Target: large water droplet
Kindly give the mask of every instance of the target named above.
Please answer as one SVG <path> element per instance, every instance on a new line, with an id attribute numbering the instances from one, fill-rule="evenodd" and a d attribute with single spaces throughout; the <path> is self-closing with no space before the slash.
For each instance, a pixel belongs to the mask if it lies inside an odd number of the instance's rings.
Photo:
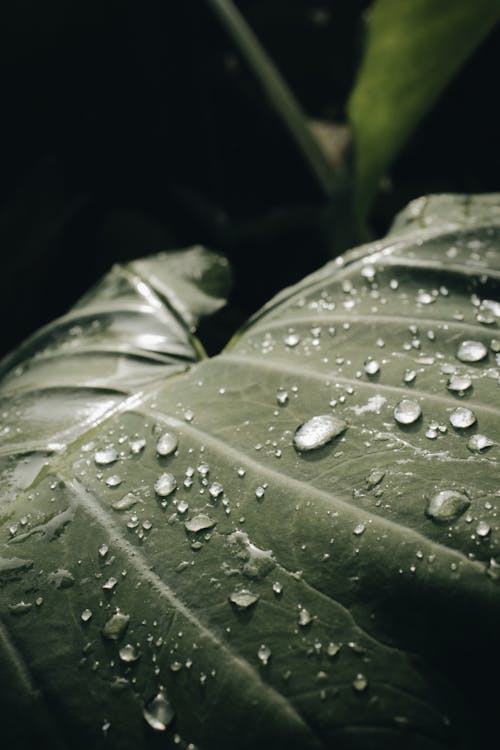
<path id="1" fill-rule="evenodd" d="M 119 456 L 114 446 L 107 446 L 103 448 L 98 450 L 94 454 L 94 460 L 97 465 L 107 465 L 113 463 L 117 461 Z"/>
<path id="2" fill-rule="evenodd" d="M 473 340 L 465 340 L 460 343 L 457 349 L 456 356 L 460 361 L 470 363 L 478 362 L 486 357 L 488 352 L 487 348 L 482 342 Z"/>
<path id="3" fill-rule="evenodd" d="M 469 507 L 471 502 L 469 497 L 463 493 L 453 490 L 442 490 L 431 497 L 428 502 L 426 510 L 426 515 L 436 521 L 441 522 L 445 522 L 453 520 L 457 518 Z"/>
<path id="4" fill-rule="evenodd" d="M 466 429 L 470 427 L 476 423 L 476 416 L 473 411 L 465 407 L 459 407 L 454 410 L 450 413 L 449 420 L 451 425 L 457 429 Z"/>
<path id="5" fill-rule="evenodd" d="M 103 637 L 109 640 L 119 640 L 124 634 L 128 627 L 130 619 L 130 616 L 125 614 L 118 610 L 106 622 L 102 630 Z"/>
<path id="6" fill-rule="evenodd" d="M 175 715 L 173 709 L 164 692 L 160 691 L 155 697 L 148 702 L 144 708 L 143 715 L 147 723 L 156 731 L 164 731 L 172 721 Z"/>
<path id="7" fill-rule="evenodd" d="M 347 423 L 343 420 L 331 415 L 319 415 L 313 417 L 304 423 L 296 430 L 293 441 L 294 446 L 297 451 L 303 452 L 317 449 L 322 447 L 336 437 L 342 434 L 348 427 Z"/>
<path id="8" fill-rule="evenodd" d="M 257 656 L 259 660 L 263 665 L 267 665 L 269 660 L 271 656 L 271 650 L 266 644 L 261 644 L 257 652 Z"/>
<path id="9" fill-rule="evenodd" d="M 420 405 L 415 401 L 408 399 L 402 399 L 395 407 L 393 412 L 394 418 L 399 424 L 406 425 L 414 423 L 421 417 L 422 413 Z"/>
<path id="10" fill-rule="evenodd" d="M 174 476 L 170 473 L 165 473 L 160 475 L 154 484 L 154 489 L 157 495 L 161 497 L 166 497 L 172 494 L 175 490 L 177 486 L 177 482 Z"/>
<path id="11" fill-rule="evenodd" d="M 184 523 L 185 528 L 190 532 L 196 533 L 200 531 L 207 530 L 215 526 L 217 522 L 205 514 L 198 514 Z"/>
<path id="12" fill-rule="evenodd" d="M 131 663 L 137 661 L 140 657 L 140 653 L 134 645 L 129 643 L 120 648 L 119 652 L 119 656 L 122 661 L 127 663 Z"/>
<path id="13" fill-rule="evenodd" d="M 367 375 L 373 376 L 380 372 L 380 365 L 378 361 L 374 359 L 369 359 L 364 362 L 364 370 Z"/>
<path id="14" fill-rule="evenodd" d="M 255 605 L 259 598 L 258 596 L 246 589 L 241 590 L 230 593 L 229 600 L 237 609 L 242 610 L 246 610 Z"/>
<path id="15" fill-rule="evenodd" d="M 476 528 L 476 535 L 480 537 L 480 538 L 484 538 L 488 536 L 491 532 L 491 528 L 489 524 L 481 519 L 478 524 Z"/>
<path id="16" fill-rule="evenodd" d="M 358 673 L 352 683 L 353 689 L 357 692 L 361 692 L 365 691 L 368 685 L 368 681 L 366 677 L 362 673 Z"/>
<path id="17" fill-rule="evenodd" d="M 163 456 L 167 456 L 175 452 L 178 446 L 178 440 L 177 436 L 170 432 L 166 432 L 159 437 L 156 446 L 156 450 L 159 455 Z"/>
<path id="18" fill-rule="evenodd" d="M 293 347 L 297 346 L 300 342 L 300 336 L 296 333 L 291 332 L 286 337 L 285 335 L 284 341 L 285 345 L 289 347 Z"/>
<path id="19" fill-rule="evenodd" d="M 467 443 L 467 447 L 470 451 L 475 452 L 481 452 L 486 450 L 496 445 L 496 443 L 492 440 L 486 436 L 478 433 L 470 437 Z"/>
<path id="20" fill-rule="evenodd" d="M 314 618 L 306 608 L 300 607 L 298 615 L 298 622 L 299 626 L 303 627 L 307 627 L 312 622 Z"/>
<path id="21" fill-rule="evenodd" d="M 448 390 L 461 396 L 472 386 L 472 380 L 470 376 L 466 374 L 462 375 L 456 374 L 452 374 L 449 379 L 447 386 Z"/>

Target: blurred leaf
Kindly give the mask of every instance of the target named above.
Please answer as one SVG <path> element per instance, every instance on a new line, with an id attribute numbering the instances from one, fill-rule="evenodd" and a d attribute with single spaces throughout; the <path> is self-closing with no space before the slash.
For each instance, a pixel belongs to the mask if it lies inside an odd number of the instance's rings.
<path id="1" fill-rule="evenodd" d="M 408 3 L 397 0 L 378 0 L 370 14 L 366 52 L 349 104 L 349 114 L 353 129 L 355 156 L 355 186 L 357 207 L 360 214 L 366 215 L 376 191 L 380 177 L 411 135 L 420 120 L 432 106 L 446 85 L 488 33 L 500 17 L 500 2 L 488 0 L 442 0 L 438 3 L 433 0 L 414 0 Z"/>

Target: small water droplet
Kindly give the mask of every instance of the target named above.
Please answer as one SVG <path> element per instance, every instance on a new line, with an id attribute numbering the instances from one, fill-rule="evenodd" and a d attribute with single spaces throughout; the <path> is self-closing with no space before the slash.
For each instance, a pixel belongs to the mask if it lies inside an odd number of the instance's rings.
<path id="1" fill-rule="evenodd" d="M 136 497 L 133 494 L 129 493 L 124 496 L 112 502 L 112 508 L 119 511 L 126 510 L 134 506 L 138 502 Z"/>
<path id="2" fill-rule="evenodd" d="M 194 533 L 205 530 L 207 530 L 215 526 L 217 522 L 205 514 L 199 514 L 188 520 L 184 524 L 187 531 Z"/>
<path id="3" fill-rule="evenodd" d="M 490 526 L 487 522 L 483 521 L 479 521 L 476 528 L 476 535 L 480 537 L 480 538 L 484 538 L 488 536 L 489 535 L 491 531 L 491 527 Z"/>
<path id="4" fill-rule="evenodd" d="M 372 468 L 365 480 L 366 486 L 369 489 L 371 489 L 378 485 L 383 479 L 385 476 L 386 471 L 376 468 Z"/>
<path id="5" fill-rule="evenodd" d="M 127 663 L 131 663 L 137 661 L 140 657 L 140 653 L 138 649 L 134 645 L 129 643 L 125 645 L 119 649 L 119 656 L 122 661 Z"/>
<path id="6" fill-rule="evenodd" d="M 348 427 L 347 423 L 343 420 L 331 415 L 319 415 L 313 417 L 305 422 L 296 430 L 293 441 L 295 449 L 300 452 L 314 450 L 322 447 L 336 437 L 342 434 Z"/>
<path id="7" fill-rule="evenodd" d="M 87 608 L 81 612 L 81 613 L 80 617 L 82 621 L 82 622 L 86 623 L 87 622 L 92 618 L 93 614 L 91 610 Z"/>
<path id="8" fill-rule="evenodd" d="M 263 665 L 267 665 L 271 656 L 271 651 L 269 647 L 265 644 L 261 644 L 258 649 L 257 654 L 258 659 Z"/>
<path id="9" fill-rule="evenodd" d="M 71 572 L 65 569 L 60 568 L 53 572 L 49 573 L 48 578 L 49 582 L 57 589 L 64 589 L 69 588 L 74 585 L 75 579 Z"/>
<path id="10" fill-rule="evenodd" d="M 116 462 L 118 459 L 118 453 L 114 447 L 115 446 L 107 446 L 103 448 L 98 450 L 94 454 L 94 460 L 97 465 L 107 465 Z"/>
<path id="11" fill-rule="evenodd" d="M 154 489 L 156 494 L 161 497 L 166 497 L 172 494 L 175 490 L 177 486 L 177 482 L 174 476 L 170 473 L 162 473 L 154 483 Z"/>
<path id="12" fill-rule="evenodd" d="M 472 363 L 477 362 L 483 359 L 487 356 L 488 351 L 486 347 L 482 342 L 474 340 L 464 340 L 459 345 L 456 352 L 456 358 L 465 363 Z"/>
<path id="13" fill-rule="evenodd" d="M 442 490 L 431 497 L 428 502 L 426 510 L 426 515 L 433 520 L 440 522 L 445 522 L 453 520 L 457 518 L 469 507 L 471 502 L 469 497 L 463 493 L 453 490 Z"/>
<path id="14" fill-rule="evenodd" d="M 364 369 L 365 373 L 371 376 L 376 375 L 380 370 L 380 365 L 378 361 L 370 358 L 364 362 Z"/>
<path id="15" fill-rule="evenodd" d="M 109 548 L 107 544 L 101 544 L 98 549 L 98 553 L 101 558 L 104 558 L 108 554 Z"/>
<path id="16" fill-rule="evenodd" d="M 289 333 L 284 339 L 284 344 L 289 347 L 293 347 L 297 346 L 300 342 L 300 336 L 296 333 Z"/>
<path id="17" fill-rule="evenodd" d="M 230 593 L 229 600 L 238 610 L 246 610 L 256 604 L 259 598 L 258 596 L 246 589 L 241 590 Z"/>
<path id="18" fill-rule="evenodd" d="M 422 413 L 420 405 L 415 401 L 408 399 L 402 399 L 395 407 L 393 412 L 394 418 L 399 424 L 406 425 L 411 424 L 420 419 Z"/>
<path id="19" fill-rule="evenodd" d="M 363 534 L 366 528 L 366 527 L 364 523 L 359 523 L 354 527 L 353 531 L 353 534 L 359 536 Z"/>
<path id="20" fill-rule="evenodd" d="M 311 624 L 314 618 L 306 608 L 300 607 L 298 614 L 298 624 L 302 627 L 306 627 Z"/>
<path id="21" fill-rule="evenodd" d="M 108 477 L 105 481 L 107 486 L 110 487 L 116 487 L 120 485 L 122 481 L 120 476 L 115 474 Z"/>
<path id="22" fill-rule="evenodd" d="M 482 434 L 475 434 L 469 438 L 467 443 L 467 447 L 470 451 L 475 452 L 481 452 L 486 450 L 496 445 L 494 441 Z"/>
<path id="23" fill-rule="evenodd" d="M 340 650 L 341 646 L 341 645 L 334 642 L 329 642 L 326 648 L 326 652 L 329 657 L 332 658 L 338 654 Z"/>
<path id="24" fill-rule="evenodd" d="M 280 596 L 282 594 L 283 590 L 283 585 L 279 582 L 277 581 L 273 583 L 272 588 L 273 591 L 276 596 Z"/>
<path id="25" fill-rule="evenodd" d="M 164 692 L 160 691 L 157 695 L 146 704 L 143 711 L 143 715 L 147 723 L 156 731 L 165 731 L 174 718 L 175 714 L 171 705 L 166 697 Z"/>
<path id="26" fill-rule="evenodd" d="M 102 585 L 102 589 L 105 590 L 109 591 L 113 590 L 116 586 L 118 582 L 116 578 L 115 577 L 111 577 Z"/>
<path id="27" fill-rule="evenodd" d="M 136 455 L 142 451 L 146 445 L 146 440 L 143 438 L 134 439 L 129 441 L 129 446 L 132 453 Z"/>
<path id="28" fill-rule="evenodd" d="M 276 394 L 276 399 L 277 403 L 281 406 L 283 406 L 287 404 L 289 399 L 289 396 L 287 391 L 282 389 L 279 389 Z"/>
<path id="29" fill-rule="evenodd" d="M 415 370 L 411 369 L 406 369 L 403 374 L 403 381 L 408 384 L 414 382 L 417 374 Z"/>
<path id="30" fill-rule="evenodd" d="M 158 438 L 156 445 L 156 449 L 157 453 L 161 456 L 168 456 L 175 452 L 178 446 L 178 439 L 176 435 L 170 432 L 166 432 Z"/>
<path id="31" fill-rule="evenodd" d="M 366 677 L 362 673 L 358 673 L 352 683 L 353 689 L 357 692 L 362 692 L 366 690 L 368 685 L 368 681 Z"/>
<path id="32" fill-rule="evenodd" d="M 255 490 L 255 495 L 258 500 L 262 500 L 264 498 L 265 492 L 265 488 L 261 486 L 258 486 Z"/>
<path id="33" fill-rule="evenodd" d="M 470 427 L 476 423 L 476 416 L 473 411 L 465 407 L 458 407 L 450 413 L 449 420 L 451 425 L 457 429 L 466 429 Z"/>

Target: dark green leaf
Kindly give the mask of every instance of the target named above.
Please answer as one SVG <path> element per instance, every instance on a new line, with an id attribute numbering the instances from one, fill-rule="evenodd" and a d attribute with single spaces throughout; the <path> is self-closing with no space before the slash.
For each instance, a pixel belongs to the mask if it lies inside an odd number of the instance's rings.
<path id="1" fill-rule="evenodd" d="M 46 342 L 21 354 L 25 370 L 4 380 L 3 435 L 7 470 L 2 485 L 0 640 L 2 737 L 21 748 L 48 736 L 53 746 L 106 748 L 184 747 L 191 741 L 204 750 L 240 747 L 375 749 L 480 747 L 497 697 L 486 675 L 498 675 L 497 634 L 500 623 L 498 489 L 498 310 L 500 198 L 440 198 L 413 204 L 387 239 L 352 251 L 270 302 L 221 356 L 192 365 L 186 373 L 164 379 L 162 370 L 142 380 L 128 362 L 113 355 L 115 374 L 105 373 L 116 401 L 89 420 L 75 408 L 74 427 L 62 441 L 59 422 L 84 380 L 88 395 L 94 368 L 101 379 L 102 362 L 87 361 L 76 374 L 64 326 L 54 335 L 58 353 L 51 375 Z M 322 448 L 301 452 L 300 425 L 324 414 Z M 397 423 L 393 410 L 406 398 L 423 414 L 411 424 Z M 51 453 L 28 475 L 20 457 L 24 448 Z M 466 430 L 452 427 L 454 409 L 470 408 L 478 421 Z M 177 320 L 171 316 L 175 356 L 194 359 L 186 340 L 179 344 Z M 462 396 L 446 386 L 451 376 L 471 379 Z M 145 314 L 143 327 L 129 325 L 130 340 L 147 333 L 154 318 Z M 495 444 L 479 453 L 470 437 L 482 433 Z M 471 362 L 461 353 L 469 340 L 482 357 Z M 84 333 L 75 335 L 75 349 L 86 346 Z M 143 450 L 133 452 L 137 440 L 145 440 Z M 170 344 L 160 356 L 170 359 Z"/>
<path id="2" fill-rule="evenodd" d="M 365 215 L 376 192 L 380 178 L 411 135 L 420 120 L 432 106 L 446 85 L 500 18 L 500 3 L 496 0 L 440 0 L 413 0 L 407 3 L 396 0 L 378 0 L 369 15 L 367 44 L 364 59 L 350 99 L 349 114 L 353 129 L 355 156 L 355 177 L 358 209 L 361 215 Z"/>

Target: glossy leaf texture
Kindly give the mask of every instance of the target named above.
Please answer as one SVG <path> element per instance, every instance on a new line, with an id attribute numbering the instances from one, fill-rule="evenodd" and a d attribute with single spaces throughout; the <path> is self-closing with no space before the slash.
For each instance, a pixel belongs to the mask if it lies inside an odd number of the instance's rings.
<path id="1" fill-rule="evenodd" d="M 353 128 L 355 184 L 356 200 L 360 215 L 365 216 L 376 193 L 379 181 L 414 131 L 420 120 L 426 115 L 449 82 L 498 21 L 500 17 L 500 3 L 489 0 L 443 0 L 437 3 L 432 0 L 414 0 L 410 2 L 395 0 L 377 0 L 368 16 L 367 41 L 363 61 L 348 104 L 349 118 Z"/>
<path id="2" fill-rule="evenodd" d="M 3 480 L 0 587 L 3 736 L 23 747 L 41 739 L 60 748 L 241 747 L 376 749 L 409 747 L 428 750 L 481 747 L 495 718 L 495 681 L 499 665 L 496 639 L 500 623 L 498 489 L 500 197 L 438 197 L 414 202 L 386 239 L 354 250 L 270 301 L 220 356 L 194 364 L 183 374 L 130 383 L 126 397 L 74 431 L 21 490 Z M 40 444 L 59 438 L 58 409 L 39 398 Z M 36 356 L 4 382 L 4 393 L 28 375 Z M 38 377 L 57 384 L 59 359 L 51 376 L 48 367 Z M 59 402 L 65 405 L 73 388 L 68 380 Z M 21 466 L 20 447 L 13 443 L 14 462 Z"/>

